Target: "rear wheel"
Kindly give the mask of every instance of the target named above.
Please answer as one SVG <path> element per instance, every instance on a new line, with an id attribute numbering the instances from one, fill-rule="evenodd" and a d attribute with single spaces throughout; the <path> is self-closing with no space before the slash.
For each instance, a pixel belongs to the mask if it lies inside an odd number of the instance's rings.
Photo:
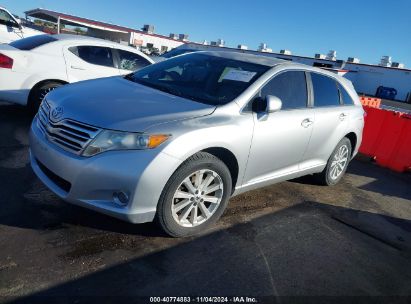
<path id="1" fill-rule="evenodd" d="M 320 183 L 324 185 L 331 186 L 337 184 L 341 180 L 345 173 L 349 163 L 351 156 L 351 152 L 352 148 L 350 140 L 347 138 L 343 138 L 334 150 L 328 161 L 325 169 L 320 173 L 314 176 Z"/>
<path id="2" fill-rule="evenodd" d="M 216 222 L 223 213 L 228 203 L 229 198 L 231 194 L 232 185 L 231 176 L 228 168 L 221 160 L 208 153 L 200 152 L 191 157 L 181 165 L 171 177 L 163 191 L 158 204 L 156 219 L 166 233 L 175 237 L 182 237 L 196 234 L 205 230 L 211 225 Z"/>
<path id="3" fill-rule="evenodd" d="M 36 114 L 42 101 L 47 94 L 58 87 L 63 85 L 62 83 L 54 81 L 50 81 L 44 83 L 37 87 L 32 90 L 34 91 L 30 94 L 30 98 L 28 106 L 29 106 L 30 113 L 35 114 Z"/>

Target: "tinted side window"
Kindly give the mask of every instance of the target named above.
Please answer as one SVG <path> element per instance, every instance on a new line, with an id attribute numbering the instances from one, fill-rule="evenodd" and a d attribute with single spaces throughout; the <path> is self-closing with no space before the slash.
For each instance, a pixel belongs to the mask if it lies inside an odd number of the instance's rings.
<path id="1" fill-rule="evenodd" d="M 311 77 L 313 86 L 314 94 L 314 106 L 318 107 L 331 106 L 336 106 L 340 105 L 340 100 L 339 93 L 337 87 L 337 83 L 332 78 L 315 73 L 311 73 Z"/>
<path id="2" fill-rule="evenodd" d="M 20 39 L 10 43 L 9 45 L 20 50 L 31 50 L 38 47 L 57 41 L 57 39 L 50 35 L 38 35 L 21 39 Z"/>
<path id="3" fill-rule="evenodd" d="M 276 76 L 271 80 L 262 88 L 261 93 L 261 97 L 264 98 L 268 95 L 278 96 L 282 101 L 282 109 L 290 109 L 305 108 L 307 105 L 307 89 L 305 73 L 301 71 L 289 71 Z"/>
<path id="4" fill-rule="evenodd" d="M 148 65 L 150 65 L 150 62 L 141 56 L 138 55 L 131 52 L 126 51 L 117 49 L 119 56 L 119 69 L 134 71 L 139 69 Z"/>
<path id="5" fill-rule="evenodd" d="M 71 52 L 85 61 L 92 64 L 110 67 L 114 67 L 111 49 L 107 47 L 89 46 L 77 46 L 79 47 L 74 47 L 68 48 Z"/>
<path id="6" fill-rule="evenodd" d="M 343 104 L 348 105 L 353 105 L 354 103 L 352 99 L 346 90 L 339 84 L 338 87 L 341 95 L 342 101 Z"/>
<path id="7" fill-rule="evenodd" d="M 18 25 L 12 17 L 5 11 L 1 9 L 0 10 L 0 24 L 1 24 L 12 27 L 18 27 Z"/>

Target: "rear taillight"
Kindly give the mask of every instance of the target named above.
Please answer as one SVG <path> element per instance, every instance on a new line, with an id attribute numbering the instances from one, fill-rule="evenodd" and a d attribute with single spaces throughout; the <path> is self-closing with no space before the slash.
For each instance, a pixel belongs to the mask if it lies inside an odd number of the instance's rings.
<path id="1" fill-rule="evenodd" d="M 13 59 L 5 55 L 0 53 L 0 68 L 12 69 L 13 65 Z"/>

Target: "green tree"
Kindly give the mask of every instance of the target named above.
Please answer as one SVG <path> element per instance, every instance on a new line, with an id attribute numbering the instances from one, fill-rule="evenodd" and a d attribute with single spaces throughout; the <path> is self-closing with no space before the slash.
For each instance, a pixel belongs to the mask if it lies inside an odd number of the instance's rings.
<path id="1" fill-rule="evenodd" d="M 75 29 L 74 27 L 74 31 L 78 34 L 83 34 L 84 32 L 80 27 L 76 27 Z"/>

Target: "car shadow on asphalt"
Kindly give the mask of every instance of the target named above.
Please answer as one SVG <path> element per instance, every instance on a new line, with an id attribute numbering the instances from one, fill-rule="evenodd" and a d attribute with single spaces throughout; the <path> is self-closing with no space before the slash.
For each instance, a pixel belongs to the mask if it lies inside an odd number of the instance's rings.
<path id="1" fill-rule="evenodd" d="M 357 157 L 358 160 L 355 165 L 349 167 L 348 172 L 359 176 L 368 177 L 371 181 L 363 185 L 358 187 L 360 189 L 374 192 L 389 196 L 396 197 L 408 200 L 411 200 L 411 175 L 409 172 L 399 173 L 392 171 L 389 169 L 380 167 L 376 164 L 363 157 Z"/>
<path id="2" fill-rule="evenodd" d="M 345 302 L 359 303 L 363 296 L 377 296 L 369 302 L 377 302 L 379 296 L 411 296 L 411 262 L 410 258 L 411 238 L 411 221 L 377 214 L 313 202 L 305 202 L 295 206 L 262 216 L 253 220 L 195 238 L 190 238 L 179 244 L 81 277 L 16 300 L 14 302 L 42 303 L 46 299 L 55 303 L 100 301 L 105 302 L 150 302 L 148 296 L 247 296 L 261 297 L 260 303 L 266 301 L 284 303 L 324 302 L 319 296 L 350 296 L 359 298 L 340 298 Z M 328 297 L 326 302 L 339 302 Z"/>
<path id="3" fill-rule="evenodd" d="M 356 188 L 382 194 L 388 196 L 396 197 L 408 200 L 411 200 L 411 175 L 409 172 L 401 173 L 394 172 L 386 168 L 379 167 L 368 159 L 358 155 L 353 161 L 351 161 L 347 169 L 347 174 L 351 174 L 367 178 L 369 180 L 362 185 L 356 187 Z M 312 175 L 309 175 L 291 180 L 291 182 L 307 185 L 319 185 L 319 184 Z"/>
<path id="4" fill-rule="evenodd" d="M 0 207 L 0 224 L 8 226 L 45 231 L 69 230 L 74 227 L 85 227 L 91 230 L 97 230 L 103 232 L 107 232 L 120 233 L 126 235 L 137 235 L 147 237 L 155 236 L 166 237 L 165 233 L 153 223 L 148 223 L 136 225 L 126 222 L 77 206 L 64 202 L 43 186 L 39 185 L 40 191 L 27 195 L 20 196 L 20 199 L 14 199 L 10 202 L 12 205 L 8 207 L 4 206 Z M 30 181 L 30 177 L 26 179 Z"/>

